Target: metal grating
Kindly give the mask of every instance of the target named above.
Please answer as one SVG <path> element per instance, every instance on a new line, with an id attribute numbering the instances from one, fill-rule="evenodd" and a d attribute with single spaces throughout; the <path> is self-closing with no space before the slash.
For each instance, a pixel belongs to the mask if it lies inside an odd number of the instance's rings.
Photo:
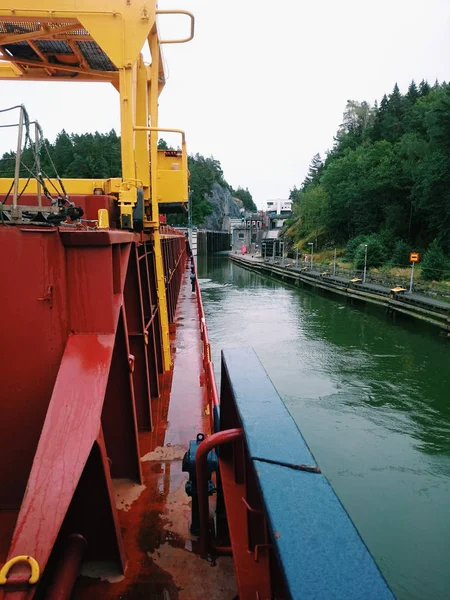
<path id="1" fill-rule="evenodd" d="M 91 69 L 102 71 L 116 71 L 118 70 L 108 57 L 98 45 L 96 42 L 90 41 L 83 41 L 81 42 L 77 42 L 78 47 L 86 59 Z"/>
<path id="2" fill-rule="evenodd" d="M 5 22 L 0 22 L 0 33 L 18 34 L 22 33 L 26 33 L 34 31 L 40 31 L 41 27 L 40 23 L 34 22 L 12 22 L 9 21 Z"/>
<path id="3" fill-rule="evenodd" d="M 118 71 L 116 67 L 95 41 L 78 39 L 82 37 L 89 37 L 89 32 L 82 27 L 73 22 L 60 22 L 56 25 L 53 23 L 21 21 L 0 21 L 0 34 L 18 35 L 36 32 L 41 32 L 44 23 L 49 29 L 48 35 L 43 38 L 37 37 L 34 41 L 36 47 L 46 58 L 48 62 L 62 64 L 54 55 L 69 55 L 74 56 L 74 52 L 68 42 L 71 38 L 75 38 L 75 43 L 88 64 L 90 69 L 98 71 Z M 6 53 L 20 64 L 20 59 L 41 62 L 41 58 L 35 52 L 27 41 L 20 41 L 9 43 L 5 42 L 3 46 Z M 58 33 L 59 28 L 76 24 L 77 28 L 71 31 Z"/>
<path id="4" fill-rule="evenodd" d="M 16 34 L 27 33 L 41 30 L 44 23 L 23 21 L 24 22 L 13 22 L 9 21 L 1 22 L 0 20 L 0 34 Z M 74 24 L 70 22 L 61 22 L 57 25 L 50 23 L 45 23 L 46 26 L 50 28 L 49 33 L 51 35 L 57 35 L 59 27 L 65 27 Z M 89 32 L 80 26 L 80 28 L 61 34 L 68 37 L 75 36 L 90 36 Z"/>
<path id="5" fill-rule="evenodd" d="M 4 49 L 11 57 L 26 60 L 40 60 L 39 56 L 35 53 L 33 49 L 25 42 L 18 42 L 13 44 L 7 44 L 3 46 Z"/>
<path id="6" fill-rule="evenodd" d="M 90 36 L 89 32 L 87 30 L 83 29 L 75 29 L 77 30 L 72 30 L 68 32 L 67 32 L 63 35 L 69 37 L 76 36 Z"/>
<path id="7" fill-rule="evenodd" d="M 73 52 L 68 43 L 62 40 L 37 40 L 35 43 L 40 50 L 44 53 L 55 54 L 72 54 Z"/>

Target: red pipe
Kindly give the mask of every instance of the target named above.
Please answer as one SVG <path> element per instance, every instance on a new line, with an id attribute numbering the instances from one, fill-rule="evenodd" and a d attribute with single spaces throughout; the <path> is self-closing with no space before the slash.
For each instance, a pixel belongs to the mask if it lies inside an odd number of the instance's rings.
<path id="1" fill-rule="evenodd" d="M 209 512 L 208 489 L 208 476 L 207 457 L 209 452 L 215 447 L 241 439 L 243 436 L 243 428 L 235 428 L 218 432 L 206 438 L 198 447 L 196 454 L 196 471 L 198 491 L 199 514 L 200 524 L 200 553 L 202 558 L 207 558 L 209 550 L 213 550 L 218 553 L 228 553 L 230 548 L 215 548 L 210 544 L 209 535 Z"/>
<path id="2" fill-rule="evenodd" d="M 83 536 L 78 534 L 71 534 L 69 538 L 56 574 L 50 588 L 45 596 L 46 600 L 69 600 L 80 569 L 84 552 L 87 546 L 87 542 Z"/>

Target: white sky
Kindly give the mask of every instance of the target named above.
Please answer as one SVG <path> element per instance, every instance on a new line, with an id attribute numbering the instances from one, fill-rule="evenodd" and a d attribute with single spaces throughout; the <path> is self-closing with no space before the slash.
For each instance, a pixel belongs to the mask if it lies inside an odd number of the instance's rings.
<path id="1" fill-rule="evenodd" d="M 450 0 L 254 0 L 160 0 L 159 8 L 182 8 L 194 12 L 196 17 L 196 37 L 190 44 L 165 46 L 164 52 L 169 74 L 167 85 L 160 98 L 160 125 L 186 129 L 189 152 L 214 155 L 221 163 L 230 185 L 248 187 L 260 207 L 268 198 L 287 197 L 290 188 L 301 183 L 313 155 L 330 147 L 340 122 L 347 99 L 373 101 L 390 92 L 396 80 L 403 93 L 412 79 L 450 80 Z M 118 93 L 108 84 L 64 83 L 16 83 L 0 81 L 0 108 L 24 102 L 31 116 L 39 120 L 50 141 L 63 128 L 70 132 L 119 130 Z M 188 27 L 187 18 L 165 17 L 160 22 L 162 34 L 182 35 Z M 16 145 L 10 130 L 0 129 L 0 154 Z"/>

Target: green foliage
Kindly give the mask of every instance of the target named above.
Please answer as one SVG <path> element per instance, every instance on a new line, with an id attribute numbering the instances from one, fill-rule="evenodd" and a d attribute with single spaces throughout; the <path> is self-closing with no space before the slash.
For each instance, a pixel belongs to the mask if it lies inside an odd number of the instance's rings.
<path id="1" fill-rule="evenodd" d="M 189 182 L 192 207 L 192 218 L 193 224 L 198 225 L 204 222 L 205 217 L 212 213 L 212 207 L 208 199 L 213 189 L 214 184 L 216 183 L 229 189 L 230 187 L 223 177 L 223 172 L 219 161 L 212 157 L 206 158 L 197 153 L 195 156 L 188 156 L 188 166 L 190 173 L 190 178 Z"/>
<path id="2" fill-rule="evenodd" d="M 302 191 L 295 186 L 290 190 L 289 196 L 289 200 L 291 200 L 295 202 L 299 200 L 300 198 L 301 192 Z"/>
<path id="3" fill-rule="evenodd" d="M 318 183 L 320 179 L 321 174 L 323 170 L 323 163 L 319 153 L 317 153 L 313 158 L 311 162 L 307 176 L 306 176 L 301 188 L 301 192 L 305 192 L 309 187 L 314 185 Z"/>
<path id="4" fill-rule="evenodd" d="M 409 265 L 409 255 L 411 250 L 409 245 L 403 240 L 399 240 L 396 244 L 394 249 L 390 263 L 393 266 L 400 266 L 404 267 Z"/>
<path id="5" fill-rule="evenodd" d="M 432 87 L 424 80 L 418 86 L 413 80 L 404 96 L 396 84 L 390 94 L 384 95 L 379 105 L 370 106 L 367 102 L 348 101 L 333 147 L 328 153 L 324 162 L 314 159 L 302 185 L 291 190 L 290 197 L 294 202 L 294 217 L 286 235 L 294 241 L 313 235 L 318 226 L 317 220 L 307 218 L 308 214 L 320 214 L 322 235 L 318 245 L 344 244 L 358 236 L 368 236 L 382 231 L 380 242 L 391 259 L 398 241 L 402 240 L 410 247 L 426 248 L 435 238 L 439 239 L 443 252 L 450 252 L 450 84 L 436 82 Z M 318 186 L 326 192 L 327 202 L 324 207 L 321 197 L 307 197 L 308 207 L 302 208 L 305 192 Z M 317 210 L 312 210 L 311 203 L 318 202 Z"/>
<path id="6" fill-rule="evenodd" d="M 365 244 L 367 239 L 367 235 L 360 235 L 353 238 L 348 241 L 345 250 L 345 259 L 351 262 L 354 260 L 355 254 L 360 245 Z"/>
<path id="7" fill-rule="evenodd" d="M 257 212 L 257 207 L 254 202 L 251 194 L 247 188 L 244 189 L 239 186 L 236 190 L 232 190 L 232 195 L 242 201 L 243 206 L 247 211 L 252 212 Z"/>
<path id="8" fill-rule="evenodd" d="M 430 245 L 427 252 L 425 254 L 421 266 L 421 277 L 426 280 L 434 280 L 438 281 L 442 279 L 449 265 L 448 257 L 443 252 L 437 239 L 435 239 Z"/>
<path id="9" fill-rule="evenodd" d="M 43 147 L 41 151 L 41 171 L 53 179 L 56 175 L 49 156 L 54 162 L 58 175 L 63 178 L 89 178 L 100 179 L 121 176 L 121 163 L 120 138 L 114 130 L 106 134 L 101 134 L 97 132 L 93 134 L 68 134 L 63 130 L 58 134 L 54 143 L 45 142 L 48 152 Z M 14 153 L 5 153 L 0 161 L 0 177 L 14 177 Z M 25 148 L 21 158 L 22 162 L 31 169 L 34 163 L 33 151 L 29 148 Z M 28 177 L 29 173 L 25 169 L 21 169 L 21 177 Z"/>
<path id="10" fill-rule="evenodd" d="M 387 260 L 386 251 L 378 235 L 374 234 L 367 238 L 365 243 L 358 246 L 354 255 L 354 265 L 356 269 L 363 269 L 365 260 L 365 245 L 367 245 L 367 268 L 374 267 L 380 267 Z"/>
<path id="11" fill-rule="evenodd" d="M 328 209 L 328 194 L 324 187 L 319 184 L 311 185 L 301 194 L 301 201 L 296 206 L 296 210 L 295 215 L 300 221 L 298 232 L 300 238 L 311 237 L 317 238 L 324 234 L 325 230 L 325 222 Z"/>

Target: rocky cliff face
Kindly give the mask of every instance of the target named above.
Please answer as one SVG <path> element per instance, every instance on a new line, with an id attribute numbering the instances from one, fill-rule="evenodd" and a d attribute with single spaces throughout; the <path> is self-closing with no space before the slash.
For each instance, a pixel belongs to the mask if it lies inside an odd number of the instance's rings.
<path id="1" fill-rule="evenodd" d="M 201 225 L 207 229 L 216 230 L 223 230 L 223 225 L 224 217 L 239 217 L 242 204 L 240 200 L 233 198 L 229 190 L 216 183 L 214 183 L 211 194 L 208 198 L 213 210 L 211 214 L 207 216 L 203 225 Z"/>

